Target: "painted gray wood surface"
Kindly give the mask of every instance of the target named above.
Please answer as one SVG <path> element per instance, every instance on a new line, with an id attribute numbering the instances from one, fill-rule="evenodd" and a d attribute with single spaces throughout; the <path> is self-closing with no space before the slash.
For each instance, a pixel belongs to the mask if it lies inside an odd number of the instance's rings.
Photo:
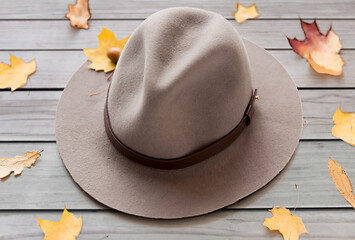
<path id="1" fill-rule="evenodd" d="M 78 216 L 83 215 L 83 230 L 77 240 L 104 239 L 108 235 L 108 239 L 222 239 L 283 239 L 279 234 L 267 230 L 262 224 L 264 217 L 270 217 L 269 207 L 283 205 L 291 209 L 296 205 L 302 209 L 296 210 L 296 215 L 301 216 L 310 234 L 302 235 L 300 239 L 354 239 L 355 233 L 354 225 L 355 221 L 354 211 L 337 191 L 329 176 L 327 168 L 328 157 L 332 157 L 342 165 L 351 179 L 355 179 L 355 148 L 331 136 L 332 115 L 341 103 L 344 111 L 354 111 L 355 85 L 354 59 L 355 55 L 355 1 L 351 0 L 292 0 L 255 0 L 261 14 L 259 19 L 249 21 L 241 25 L 232 20 L 236 0 L 184 0 L 180 1 L 166 0 L 115 1 L 111 0 L 89 0 L 93 18 L 90 22 L 90 29 L 79 31 L 70 27 L 68 19 L 63 18 L 69 4 L 76 0 L 62 0 L 58 1 L 42 0 L 27 1 L 19 0 L 0 0 L 0 61 L 8 61 L 10 53 L 27 60 L 37 58 L 38 69 L 24 89 L 14 93 L 0 90 L 0 157 L 9 157 L 29 151 L 45 149 L 43 155 L 34 167 L 25 170 L 20 177 L 11 176 L 0 182 L 0 240 L 19 239 L 43 239 L 43 234 L 34 217 L 58 221 L 64 204 Z M 305 124 L 301 143 L 292 160 L 282 173 L 268 185 L 253 195 L 225 209 L 201 217 L 172 221 L 150 220 L 131 216 L 110 210 L 90 197 L 78 187 L 70 177 L 59 157 L 54 140 L 54 119 L 56 107 L 62 89 L 70 77 L 85 59 L 82 48 L 95 48 L 98 44 L 96 36 L 103 26 L 115 32 L 118 38 L 124 37 L 132 32 L 146 17 L 160 9 L 182 5 L 202 8 L 220 13 L 232 23 L 242 36 L 270 50 L 291 74 L 300 90 L 304 111 Z M 285 36 L 304 38 L 299 22 L 298 17 L 310 19 L 317 18 L 321 30 L 324 34 L 331 24 L 343 43 L 342 55 L 346 62 L 343 77 L 334 77 L 316 74 L 305 61 L 292 52 Z M 294 184 L 298 184 L 300 200 L 298 204 Z M 250 5 L 250 1 L 243 0 L 244 5 Z"/>
<path id="2" fill-rule="evenodd" d="M 117 38 L 123 38 L 131 34 L 134 30 L 143 20 L 95 20 L 91 21 L 90 30 L 79 30 L 71 28 L 68 21 L 53 21 L 47 20 L 37 21 L 19 20 L 21 21 L 12 20 L 10 21 L 0 21 L 0 50 L 17 49 L 24 49 L 28 50 L 35 49 L 71 49 L 96 48 L 98 44 L 97 36 L 103 27 L 115 32 Z M 266 20 L 250 21 L 240 24 L 231 19 L 230 21 L 240 33 L 242 37 L 254 42 L 265 48 L 272 49 L 291 49 L 286 36 L 304 39 L 304 35 L 300 26 L 299 20 Z M 355 49 L 355 33 L 353 30 L 355 27 L 355 21 L 351 20 L 318 20 L 319 26 L 322 32 L 326 33 L 331 25 L 340 38 L 344 49 Z"/>
<path id="3" fill-rule="evenodd" d="M 352 208 L 338 192 L 329 175 L 327 165 L 330 156 L 342 165 L 351 179 L 355 181 L 355 148 L 341 141 L 301 141 L 299 146 L 293 158 L 282 173 L 269 184 L 254 194 L 231 206 L 229 208 L 243 209 L 268 208 L 282 205 L 291 208 L 296 206 L 302 208 Z M 102 209 L 106 207 L 96 202 L 77 186 L 68 173 L 59 156 L 55 143 L 32 142 L 34 143 L 0 143 L 0 156 L 12 157 L 18 154 L 23 154 L 27 151 L 44 150 L 43 154 L 38 160 L 35 166 L 30 169 L 25 169 L 21 176 L 16 177 L 12 175 L 4 180 L 0 181 L 0 209 L 38 209 L 62 209 L 64 205 L 73 209 Z M 299 196 L 299 201 L 297 204 L 297 193 L 294 185 L 298 184 Z"/>
<path id="4" fill-rule="evenodd" d="M 27 84 L 22 89 L 60 88 L 64 88 L 72 75 L 82 64 L 86 59 L 85 54 L 80 49 L 75 51 L 0 51 L 0 59 L 9 64 L 10 53 L 19 58 L 23 58 L 27 62 L 35 58 L 37 63 L 37 72 L 31 76 Z M 343 50 L 341 54 L 345 61 L 344 71 L 342 76 L 338 77 L 327 75 L 322 75 L 315 72 L 306 61 L 291 50 L 270 50 L 269 52 L 277 58 L 290 74 L 299 88 L 336 88 L 355 87 L 355 72 L 352 67 L 355 66 L 355 51 L 351 50 Z"/>
<path id="5" fill-rule="evenodd" d="M 0 94 L 0 125 L 0 141 L 55 141 L 54 124 L 55 114 L 58 101 L 61 95 L 61 91 L 18 91 L 12 93 L 8 91 L 2 91 Z M 332 120 L 333 115 L 341 104 L 343 111 L 354 112 L 355 90 L 333 89 L 316 90 L 307 89 L 298 91 L 302 100 L 304 124 L 302 139 L 335 139 L 330 132 L 333 125 Z M 102 90 L 93 89 L 89 94 L 96 93 Z"/>
<path id="6" fill-rule="evenodd" d="M 223 210 L 200 217 L 178 220 L 156 220 L 139 218 L 115 212 L 105 211 L 73 211 L 76 217 L 83 216 L 83 229 L 77 240 L 131 239 L 134 240 L 152 240 L 161 239 L 184 240 L 188 239 L 195 240 L 199 239 L 218 240 L 222 240 L 231 239 L 236 240 L 255 239 L 283 239 L 280 235 L 274 231 L 270 231 L 262 225 L 266 217 L 271 217 L 271 213 L 266 210 L 237 210 L 235 211 Z M 354 223 L 355 225 L 354 210 L 318 210 L 312 211 L 299 209 L 294 213 L 301 218 L 310 234 L 300 236 L 302 240 L 309 239 L 338 239 L 347 240 L 354 239 L 355 232 Z M 31 211 L 27 212 L 15 211 L 2 211 L 0 218 L 0 225 L 5 230 L 0 232 L 0 239 L 5 240 L 16 239 L 37 240 L 43 238 L 43 234 L 38 225 L 36 217 L 47 220 L 58 221 L 62 212 L 56 211 Z"/>
<path id="7" fill-rule="evenodd" d="M 123 1 L 101 0 L 91 0 L 89 2 L 93 19 L 115 19 L 138 18 L 145 18 L 157 11 L 165 8 L 182 6 L 195 7 L 201 8 L 219 13 L 228 18 L 233 18 L 232 14 L 235 10 L 236 0 L 204 0 L 200 1 L 182 0 L 177 1 L 173 0 L 135 0 Z M 252 1 L 242 0 L 237 2 L 240 2 L 248 6 L 252 3 L 256 3 L 259 9 L 261 19 L 288 18 L 293 18 L 298 19 L 299 17 L 308 18 L 354 18 L 355 4 L 353 0 L 311 0 L 256 0 Z M 0 19 L 64 19 L 64 16 L 68 9 L 68 3 L 74 4 L 76 0 L 62 0 L 58 1 L 44 0 L 31 1 L 15 0 L 0 0 Z"/>

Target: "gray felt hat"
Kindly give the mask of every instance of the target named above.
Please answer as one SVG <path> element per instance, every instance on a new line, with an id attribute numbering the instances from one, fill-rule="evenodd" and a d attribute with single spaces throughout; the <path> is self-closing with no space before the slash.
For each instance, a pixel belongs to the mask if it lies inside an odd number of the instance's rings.
<path id="1" fill-rule="evenodd" d="M 122 52 L 112 79 L 108 82 L 104 73 L 88 70 L 88 61 L 75 73 L 63 92 L 56 114 L 56 133 L 58 149 L 65 165 L 73 178 L 83 190 L 100 202 L 112 208 L 135 215 L 153 218 L 180 218 L 201 215 L 232 204 L 258 190 L 274 178 L 285 166 L 292 156 L 298 144 L 302 128 L 302 112 L 301 103 L 295 83 L 278 61 L 262 48 L 240 37 L 234 27 L 220 15 L 199 9 L 187 8 L 172 8 L 157 12 L 145 20 L 133 33 Z M 107 94 L 89 95 L 107 89 Z M 257 88 L 260 99 L 255 101 Z"/>

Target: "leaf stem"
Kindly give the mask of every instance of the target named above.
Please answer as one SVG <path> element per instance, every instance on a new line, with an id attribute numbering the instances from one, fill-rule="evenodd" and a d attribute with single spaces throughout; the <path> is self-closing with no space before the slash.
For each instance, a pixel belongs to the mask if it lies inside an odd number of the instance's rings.
<path id="1" fill-rule="evenodd" d="M 294 209 L 292 213 L 294 216 L 295 211 L 299 204 L 299 193 L 298 186 L 296 183 L 295 186 L 297 193 L 297 201 Z"/>

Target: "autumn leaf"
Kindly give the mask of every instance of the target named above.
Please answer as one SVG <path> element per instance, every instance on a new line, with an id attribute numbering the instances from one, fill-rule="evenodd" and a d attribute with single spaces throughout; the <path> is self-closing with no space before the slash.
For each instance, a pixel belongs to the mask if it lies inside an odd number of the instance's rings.
<path id="1" fill-rule="evenodd" d="M 301 41 L 295 38 L 293 39 L 288 38 L 289 43 L 295 52 L 307 60 L 313 69 L 319 73 L 329 74 L 337 76 L 342 74 L 342 70 L 344 63 L 344 61 L 339 54 L 342 46 L 338 36 L 330 27 L 326 35 L 321 34 L 315 20 L 313 23 L 307 23 L 301 20 L 301 26 L 305 35 L 305 40 Z"/>
<path id="2" fill-rule="evenodd" d="M 236 21 L 239 23 L 243 23 L 244 22 L 248 19 L 253 19 L 259 17 L 260 15 L 257 10 L 257 8 L 255 4 L 250 5 L 248 8 L 245 8 L 242 4 L 238 3 L 236 8 L 237 10 L 238 11 L 233 13 Z"/>
<path id="3" fill-rule="evenodd" d="M 308 233 L 302 221 L 302 219 L 290 213 L 290 211 L 284 207 L 281 206 L 279 209 L 275 208 L 275 207 L 269 211 L 273 214 L 273 218 L 265 218 L 264 224 L 263 225 L 267 227 L 271 230 L 276 230 L 280 232 L 285 240 L 297 240 L 299 239 L 299 235 L 303 233 Z"/>
<path id="4" fill-rule="evenodd" d="M 29 63 L 25 63 L 22 59 L 19 59 L 10 54 L 10 65 L 8 65 L 4 63 L 0 63 L 0 89 L 11 88 L 11 91 L 14 91 L 19 88 L 25 85 L 29 76 L 36 72 L 36 64 L 35 59 L 31 60 Z"/>
<path id="5" fill-rule="evenodd" d="M 332 129 L 332 135 L 337 138 L 341 139 L 347 143 L 353 146 L 355 146 L 355 113 L 344 113 L 342 112 L 340 106 L 337 111 L 335 113 L 333 117 L 333 121 L 334 125 Z"/>
<path id="6" fill-rule="evenodd" d="M 328 164 L 328 170 L 331 177 L 336 187 L 345 199 L 347 201 L 355 208 L 355 197 L 353 192 L 353 188 L 351 182 L 343 168 L 342 168 L 340 164 L 339 164 L 331 158 L 330 157 Z"/>
<path id="7" fill-rule="evenodd" d="M 37 218 L 40 227 L 43 231 L 45 235 L 45 236 L 44 240 L 75 240 L 76 238 L 79 234 L 81 230 L 82 226 L 82 217 L 78 218 L 77 218 L 71 213 L 67 211 L 66 207 L 64 207 L 64 210 L 60 219 L 58 222 L 53 222 L 48 220 L 44 220 Z"/>
<path id="8" fill-rule="evenodd" d="M 103 27 L 101 32 L 98 36 L 99 44 L 98 48 L 94 49 L 83 49 L 87 57 L 92 63 L 89 68 L 94 70 L 99 71 L 109 72 L 115 70 L 116 63 L 111 60 L 108 56 L 108 52 L 113 50 L 112 48 L 120 49 L 122 51 L 124 47 L 130 36 L 127 37 L 121 40 L 117 40 L 113 32 Z"/>
<path id="9" fill-rule="evenodd" d="M 26 152 L 25 156 L 19 155 L 18 155 L 13 158 L 0 158 L 0 178 L 4 178 L 8 176 L 9 176 L 13 171 L 15 176 L 16 176 L 22 173 L 22 172 L 25 167 L 30 168 L 36 161 L 41 155 L 39 151 L 36 151 L 32 152 Z"/>
<path id="10" fill-rule="evenodd" d="M 70 23 L 72 27 L 75 27 L 81 29 L 87 29 L 89 28 L 88 21 L 91 17 L 91 15 L 88 2 L 90 0 L 77 0 L 76 5 L 72 6 L 74 5 L 69 4 L 69 13 L 66 13 L 65 16 L 66 18 L 70 19 Z"/>

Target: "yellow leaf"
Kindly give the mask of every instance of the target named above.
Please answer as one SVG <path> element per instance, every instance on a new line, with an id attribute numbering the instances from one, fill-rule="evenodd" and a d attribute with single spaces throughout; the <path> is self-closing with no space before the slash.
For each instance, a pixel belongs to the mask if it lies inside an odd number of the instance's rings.
<path id="1" fill-rule="evenodd" d="M 81 29 L 87 29 L 89 28 L 88 21 L 91 17 L 91 15 L 89 7 L 88 0 L 77 0 L 76 5 L 72 6 L 74 5 L 69 4 L 69 13 L 66 13 L 65 16 L 66 18 L 70 19 L 70 23 L 72 27 L 75 27 Z"/>
<path id="2" fill-rule="evenodd" d="M 316 72 L 324 74 L 328 74 L 336 76 L 338 76 L 342 74 L 342 67 L 344 63 L 344 60 L 338 55 L 339 54 L 316 51 L 317 52 L 312 52 L 307 60 L 311 66 Z"/>
<path id="3" fill-rule="evenodd" d="M 9 176 L 13 171 L 15 176 L 21 174 L 23 170 L 25 167 L 30 168 L 36 161 L 41 155 L 38 151 L 33 151 L 35 152 L 26 152 L 25 156 L 18 155 L 13 158 L 0 158 L 0 178 L 4 178 L 8 176 Z"/>
<path id="4" fill-rule="evenodd" d="M 293 39 L 288 38 L 289 43 L 295 52 L 307 60 L 313 69 L 319 73 L 328 74 L 337 76 L 342 74 L 343 64 L 344 66 L 344 61 L 339 54 L 342 45 L 339 39 L 338 34 L 337 36 L 331 28 L 325 36 L 320 32 L 316 20 L 312 23 L 307 23 L 301 20 L 301 25 L 304 33 L 306 37 L 302 42 L 295 38 Z"/>
<path id="5" fill-rule="evenodd" d="M 39 219 L 37 218 L 39 225 L 43 231 L 45 235 L 45 236 L 44 240 L 75 240 L 76 238 L 79 234 L 81 230 L 82 226 L 82 217 L 78 218 L 77 218 L 64 207 L 64 210 L 62 215 L 59 221 L 57 222 L 51 222 L 53 221 Z"/>
<path id="6" fill-rule="evenodd" d="M 342 168 L 340 164 L 339 164 L 331 158 L 330 157 L 328 164 L 328 170 L 331 177 L 336 187 L 345 199 L 347 201 L 355 208 L 355 197 L 353 192 L 353 188 L 351 182 L 343 168 Z"/>
<path id="7" fill-rule="evenodd" d="M 264 224 L 263 225 L 267 227 L 271 230 L 277 230 L 282 234 L 284 239 L 287 240 L 297 240 L 299 239 L 299 235 L 303 233 L 308 233 L 302 221 L 302 219 L 292 214 L 291 214 L 289 210 L 281 206 L 278 210 L 275 206 L 272 210 L 268 210 L 273 214 L 273 218 L 265 218 Z"/>
<path id="8" fill-rule="evenodd" d="M 99 41 L 99 45 L 98 48 L 94 49 L 83 49 L 87 57 L 92 63 L 89 67 L 91 69 L 95 69 L 93 70 L 100 71 L 109 72 L 114 70 L 116 65 L 107 55 L 107 52 L 112 48 L 118 48 L 122 50 L 123 50 L 124 47 L 130 36 L 130 35 L 127 37 L 121 40 L 117 40 L 113 32 L 104 28 L 103 27 L 101 32 L 98 36 Z"/>
<path id="9" fill-rule="evenodd" d="M 259 17 L 260 15 L 257 10 L 257 8 L 255 4 L 253 4 L 247 8 L 245 8 L 242 4 L 238 3 L 237 4 L 237 12 L 235 12 L 233 13 L 236 21 L 239 23 L 242 23 L 246 21 L 247 19 L 251 19 Z"/>
<path id="10" fill-rule="evenodd" d="M 344 113 L 342 112 L 340 106 L 337 111 L 335 113 L 333 117 L 333 121 L 334 125 L 332 129 L 332 133 L 334 137 L 342 139 L 344 141 L 349 144 L 353 146 L 355 146 L 355 113 Z"/>
<path id="11" fill-rule="evenodd" d="M 28 63 L 26 63 L 21 59 L 19 59 L 10 54 L 10 59 L 11 65 L 8 65 L 4 63 L 0 63 L 0 89 L 9 88 L 13 91 L 25 85 L 29 76 L 36 72 L 36 64 L 35 59 L 34 59 Z"/>

